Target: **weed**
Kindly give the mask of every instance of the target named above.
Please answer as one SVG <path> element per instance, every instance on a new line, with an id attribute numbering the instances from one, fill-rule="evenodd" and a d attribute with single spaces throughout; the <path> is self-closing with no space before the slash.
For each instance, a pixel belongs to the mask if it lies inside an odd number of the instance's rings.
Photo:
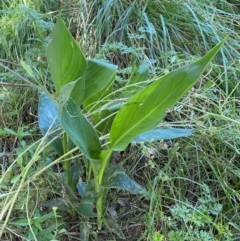
<path id="1" fill-rule="evenodd" d="M 174 1 L 107 1 L 48 1 L 44 0 L 12 1 L 0 2 L 0 50 L 0 79 L 1 83 L 0 98 L 0 144 L 1 170 L 0 199 L 1 213 L 8 211 L 9 223 L 4 218 L 0 223 L 0 232 L 4 229 L 3 240 L 25 240 L 29 235 L 42 236 L 40 231 L 52 226 L 52 231 L 47 232 L 50 236 L 42 239 L 75 240 L 85 240 L 88 236 L 90 240 L 119 240 L 123 233 L 128 240 L 238 240 L 240 231 L 239 222 L 239 104 L 239 5 L 237 0 L 225 1 Z M 160 127 L 168 127 L 195 128 L 191 137 L 186 139 L 153 141 L 142 144 L 133 144 L 123 152 L 113 154 L 111 160 L 115 165 L 121 163 L 130 177 L 149 189 L 149 200 L 117 190 L 111 190 L 107 197 L 107 208 L 105 229 L 98 231 L 94 219 L 70 217 L 66 211 L 57 210 L 55 215 L 50 205 L 44 208 L 45 200 L 63 200 L 68 203 L 67 196 L 76 195 L 80 202 L 80 194 L 64 187 L 63 163 L 68 160 L 79 165 L 72 165 L 85 182 L 84 158 L 77 149 L 72 149 L 68 155 L 58 158 L 51 145 L 45 138 L 41 139 L 36 123 L 38 93 L 32 88 L 34 80 L 34 88 L 48 89 L 52 99 L 58 99 L 47 67 L 45 49 L 50 40 L 48 36 L 53 26 L 54 16 L 61 10 L 65 22 L 87 57 L 100 59 L 119 65 L 119 71 L 113 89 L 107 93 L 107 98 L 97 106 L 93 105 L 84 113 L 98 132 L 106 125 L 106 119 L 98 125 L 99 111 L 106 107 L 117 110 L 131 95 L 133 90 L 138 91 L 151 83 L 147 79 L 156 79 L 177 69 L 193 62 L 228 35 L 228 40 L 206 73 L 184 98 L 172 108 L 167 110 L 167 114 Z M 49 214 L 54 216 L 39 223 L 34 221 L 34 217 L 48 217 Z M 11 224 L 20 220 L 28 221 L 24 227 Z M 107 131 L 101 139 L 101 146 L 107 145 Z M 140 86 L 136 81 L 141 73 L 145 75 Z M 59 228 L 55 227 L 57 223 L 64 223 Z M 31 82 L 20 82 L 24 79 Z M 31 66 L 30 73 L 27 66 Z M 109 104 L 109 100 L 115 100 Z"/>

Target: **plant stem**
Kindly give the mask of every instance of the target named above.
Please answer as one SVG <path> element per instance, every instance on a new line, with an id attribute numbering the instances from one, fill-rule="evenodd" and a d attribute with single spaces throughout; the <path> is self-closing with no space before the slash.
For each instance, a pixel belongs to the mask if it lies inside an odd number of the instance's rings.
<path id="1" fill-rule="evenodd" d="M 72 180 L 73 181 L 71 177 L 71 168 L 70 161 L 67 160 L 63 162 L 63 167 L 64 171 L 66 174 L 67 182 L 70 187 L 74 190 L 73 184 Z M 62 140 L 64 153 L 65 155 L 68 151 L 68 138 L 66 133 L 64 133 L 63 136 L 63 142 Z"/>
<path id="2" fill-rule="evenodd" d="M 105 170 L 109 163 L 112 152 L 112 150 L 105 150 L 107 151 L 102 151 L 100 158 L 101 160 L 101 165 L 97 174 L 96 176 L 94 172 L 95 184 L 95 191 L 99 194 L 96 199 L 97 218 L 98 224 L 98 228 L 100 231 L 102 224 L 103 214 L 105 213 L 106 199 L 108 190 L 104 189 L 105 188 L 100 188 Z"/>
<path id="3" fill-rule="evenodd" d="M 99 195 L 96 200 L 97 217 L 98 227 L 99 230 L 101 230 L 102 225 L 103 213 L 103 204 L 104 198 L 105 194 L 104 196 L 104 191 L 102 190 L 99 194 Z"/>
<path id="4" fill-rule="evenodd" d="M 88 164 L 87 161 L 85 161 L 85 166 L 87 167 L 86 175 L 87 183 L 91 180 L 92 176 L 93 169 L 90 161 L 88 161 Z M 87 163 L 87 166 L 86 164 Z"/>
<path id="5" fill-rule="evenodd" d="M 75 188 L 74 181 L 71 175 L 71 161 L 67 160 L 66 159 L 63 163 L 63 167 L 65 174 L 66 172 L 67 183 L 71 188 L 74 192 Z M 64 133 L 63 136 L 63 142 L 62 140 L 64 154 L 66 154 L 68 151 L 68 137 L 66 133 Z M 73 209 L 69 209 L 68 212 L 69 212 L 71 216 L 74 216 L 75 215 L 75 211 Z"/>
<path id="6" fill-rule="evenodd" d="M 112 152 L 112 150 L 105 150 L 107 151 L 102 151 L 101 155 L 100 159 L 101 157 L 101 165 L 99 169 L 98 180 L 98 184 L 101 185 L 103 177 L 105 170 L 109 163 Z"/>
<path id="7" fill-rule="evenodd" d="M 98 171 L 92 163 L 91 161 L 90 163 L 91 169 L 93 170 L 95 186 L 95 191 L 97 195 L 96 201 L 97 217 L 98 227 L 99 231 L 101 229 L 102 221 L 102 191 L 100 190 L 100 186 L 98 182 L 99 178 L 98 177 L 99 175 Z"/>

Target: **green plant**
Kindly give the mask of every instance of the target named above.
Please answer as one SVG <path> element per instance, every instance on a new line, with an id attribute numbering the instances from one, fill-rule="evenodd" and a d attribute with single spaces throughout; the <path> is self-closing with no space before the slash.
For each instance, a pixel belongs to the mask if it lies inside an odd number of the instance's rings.
<path id="1" fill-rule="evenodd" d="M 154 196 L 149 200 L 116 190 L 109 192 L 107 200 L 107 217 L 116 220 L 122 229 L 127 240 L 139 240 L 170 239 L 168 233 L 173 230 L 171 239 L 181 230 L 182 234 L 189 233 L 187 241 L 197 239 L 197 227 L 190 229 L 190 224 L 178 219 L 176 228 L 170 223 L 178 218 L 170 213 L 171 208 L 181 204 L 192 209 L 187 203 L 198 209 L 198 200 L 201 195 L 198 185 L 204 182 L 209 186 L 211 194 L 223 207 L 221 212 L 211 222 L 200 228 L 218 240 L 238 240 L 240 230 L 239 223 L 239 190 L 240 184 L 239 153 L 240 139 L 239 120 L 239 58 L 239 8 L 237 0 L 221 1 L 182 1 L 178 0 L 164 1 L 135 1 L 101 0 L 89 1 L 67 0 L 61 1 L 47 0 L 23 0 L 24 4 L 41 13 L 40 18 L 48 23 L 52 22 L 61 5 L 62 16 L 72 34 L 87 57 L 105 59 L 119 66 L 112 95 L 116 101 L 122 98 L 121 91 L 125 92 L 126 84 L 130 75 L 134 74 L 132 70 L 133 63 L 144 59 L 149 67 L 149 74 L 145 82 L 148 86 L 150 80 L 194 61 L 207 52 L 225 36 L 229 35 L 228 40 L 222 49 L 222 54 L 218 54 L 198 83 L 172 108 L 168 110 L 166 116 L 160 126 L 167 126 L 187 128 L 194 128 L 194 133 L 188 138 L 174 140 L 158 141 L 129 146 L 125 151 L 112 156 L 113 163 L 120 163 L 131 177 L 143 185 Z M 0 232 L 5 231 L 0 239 L 7 240 L 23 239 L 30 227 L 14 227 L 9 222 L 27 218 L 26 209 L 21 209 L 28 201 L 28 213 L 32 213 L 31 206 L 37 204 L 41 207 L 43 201 L 55 198 L 64 199 L 71 209 L 70 194 L 62 179 L 62 162 L 64 155 L 58 159 L 49 142 L 45 142 L 40 151 L 36 152 L 40 136 L 38 131 L 31 132 L 32 127 L 38 130 L 36 114 L 38 97 L 37 92 L 31 89 L 11 87 L 1 86 L 0 103 L 1 150 L 0 173 Z M 29 16 L 29 22 L 24 21 L 26 15 L 17 7 L 19 1 L 4 0 L 0 5 L 1 29 L 1 39 L 8 36 L 5 30 L 7 26 L 22 26 L 1 50 L 2 56 L 0 62 L 18 74 L 14 74 L 3 66 L 0 76 L 1 82 L 14 83 L 21 81 L 20 76 L 33 79 L 20 65 L 19 60 L 23 59 L 31 66 L 35 78 L 53 94 L 53 86 L 48 69 L 44 45 L 51 40 L 46 38 L 52 27 L 41 36 L 35 27 L 37 23 Z M 91 240 L 120 240 L 107 229 L 95 232 L 95 219 L 88 220 L 82 216 L 72 217 L 59 210 L 66 224 L 65 228 L 70 232 L 63 240 L 73 232 L 75 237 L 66 238 L 85 240 L 79 236 L 79 220 L 83 222 L 80 227 L 81 236 L 87 230 Z M 82 154 L 74 148 L 71 156 L 71 169 L 77 170 L 76 174 L 82 178 L 82 187 L 85 181 L 85 167 Z M 30 131 L 31 136 L 23 137 L 25 146 L 12 134 L 5 131 L 5 126 L 18 133 L 22 126 L 28 126 L 23 132 Z M 21 165 L 21 154 L 25 148 L 36 141 L 37 145 L 22 156 L 23 160 Z M 159 173 L 163 175 L 151 189 L 152 181 Z M 94 111 L 83 112 L 94 126 L 99 128 L 88 114 Z M 31 201 L 26 194 L 26 187 L 24 183 L 29 183 Z M 41 212 L 42 216 L 49 212 L 48 208 L 42 207 Z M 31 175 L 24 175 L 27 166 Z M 15 196 L 17 196 L 14 206 L 10 206 Z M 76 203 L 80 203 L 79 193 L 75 192 L 78 199 Z M 25 24 L 30 22 L 32 27 L 27 28 Z M 168 218 L 172 221 L 163 220 L 162 215 Z M 15 12 L 24 17 L 16 18 Z M 46 157 L 51 157 L 46 166 Z M 229 238 L 225 237 L 228 233 L 232 234 Z M 9 10 L 7 15 L 3 10 Z M 111 214 L 115 209 L 115 216 Z M 93 233 L 98 235 L 95 239 Z M 64 187 L 67 193 L 64 195 Z"/>
<path id="2" fill-rule="evenodd" d="M 123 1 L 97 0 L 91 2 L 85 9 L 83 1 L 80 12 L 73 17 L 78 24 L 77 36 L 82 45 L 80 46 L 86 46 L 86 52 L 92 55 L 100 53 L 104 54 L 121 68 L 123 66 L 129 66 L 129 57 L 132 59 L 133 54 L 123 54 L 127 48 L 137 51 L 136 59 L 140 59 L 147 58 L 149 62 L 153 62 L 153 69 L 157 72 L 162 69 L 171 68 L 176 67 L 209 50 L 223 38 L 227 35 L 228 39 L 217 60 L 219 71 L 213 71 L 211 77 L 217 77 L 218 82 L 225 91 L 229 93 L 234 89 L 237 84 L 238 67 L 239 51 L 239 35 L 234 33 L 239 32 L 239 7 L 232 1 L 211 1 L 211 4 L 206 4 L 205 0 L 191 1 L 182 1 L 178 0 L 166 1 L 149 1 L 145 2 L 133 1 L 129 5 L 129 1 Z M 172 60 L 177 56 L 181 56 L 181 63 L 175 63 L 173 67 Z M 105 49 L 114 45 L 117 47 L 105 53 Z M 234 91 L 239 92 L 239 87 Z M 119 45 L 123 47 L 122 52 Z M 111 58 L 109 56 L 112 51 Z"/>
<path id="3" fill-rule="evenodd" d="M 0 48 L 1 46 L 0 54 L 1 58 L 5 58 L 9 60 L 16 61 L 16 60 L 25 57 L 26 59 L 29 55 L 36 56 L 31 52 L 35 51 L 35 54 L 41 55 L 40 50 L 48 43 L 48 39 L 46 37 L 47 33 L 51 30 L 52 26 L 52 22 L 46 21 L 49 19 L 44 19 L 43 15 L 34 9 L 24 4 L 14 4 L 10 7 L 1 9 L 0 13 L 1 15 L 0 21 L 1 27 Z"/>
<path id="4" fill-rule="evenodd" d="M 66 231 L 63 229 L 59 230 L 57 229 L 65 223 L 60 222 L 60 224 L 58 221 L 57 208 L 55 207 L 52 212 L 48 213 L 49 214 L 42 215 L 38 209 L 36 209 L 34 214 L 33 217 L 30 217 L 26 219 L 22 219 L 15 221 L 11 222 L 12 225 L 18 227 L 29 227 L 30 229 L 27 234 L 26 237 L 27 240 L 37 240 L 41 241 L 50 240 L 56 240 L 57 236 L 60 234 L 64 233 Z M 45 223 L 48 222 L 48 227 L 42 227 L 43 223 Z M 50 220 L 54 218 L 56 222 L 52 224 L 52 220 Z M 49 224 L 50 221 L 50 226 Z"/>
<path id="5" fill-rule="evenodd" d="M 160 122 L 164 118 L 166 110 L 171 107 L 194 85 L 222 45 L 223 41 L 215 47 L 204 57 L 194 63 L 176 70 L 146 85 L 140 76 L 138 81 L 134 81 L 126 98 L 116 94 L 113 90 L 113 82 L 117 70 L 116 66 L 96 60 L 86 60 L 73 38 L 59 16 L 52 33 L 52 40 L 47 49 L 47 56 L 52 77 L 56 92 L 56 101 L 54 101 L 45 93 L 41 94 L 39 105 L 39 127 L 52 143 L 58 154 L 67 156 L 68 152 L 73 149 L 73 143 L 80 149 L 84 157 L 86 182 L 81 181 L 75 171 L 82 169 L 81 165 L 75 164 L 71 168 L 71 162 L 67 158 L 63 163 L 65 184 L 73 190 L 77 188 L 81 197 L 81 203 L 72 192 L 71 214 L 75 211 L 81 215 L 94 218 L 94 202 L 97 210 L 98 227 L 101 228 L 106 208 L 107 192 L 112 188 L 122 189 L 137 194 L 148 194 L 143 187 L 127 176 L 120 165 L 113 166 L 110 161 L 113 152 L 123 150 L 133 141 L 143 134 L 141 141 L 148 141 L 155 137 L 159 138 L 159 130 L 153 130 Z M 59 127 L 59 123 L 63 127 L 64 133 Z M 139 85 L 143 87 L 139 91 Z M 82 111 L 79 106 L 83 106 Z"/>
<path id="6" fill-rule="evenodd" d="M 231 234 L 226 228 L 223 234 L 222 230 L 223 228 L 220 223 L 216 223 L 217 217 L 221 215 L 222 209 L 222 205 L 218 203 L 216 199 L 211 196 L 209 188 L 204 182 L 200 187 L 202 192 L 202 196 L 198 198 L 197 202 L 197 206 L 190 203 L 186 200 L 184 200 L 180 203 L 175 204 L 174 206 L 170 208 L 170 216 L 162 216 L 162 221 L 167 227 L 165 228 L 170 230 L 167 235 L 169 239 L 173 241 L 184 240 L 188 241 L 193 239 L 205 241 L 211 241 L 218 240 L 217 231 L 214 236 L 212 229 L 216 229 L 220 233 L 222 238 L 224 238 L 231 241 Z"/>

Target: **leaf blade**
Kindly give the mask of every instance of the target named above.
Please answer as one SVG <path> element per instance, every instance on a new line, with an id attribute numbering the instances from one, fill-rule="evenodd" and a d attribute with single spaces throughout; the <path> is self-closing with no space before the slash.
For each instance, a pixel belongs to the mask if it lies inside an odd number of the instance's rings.
<path id="1" fill-rule="evenodd" d="M 156 130 L 151 130 L 147 132 L 145 132 L 134 138 L 135 139 L 131 142 L 133 143 L 150 142 L 148 141 L 155 140 L 162 140 L 178 138 L 183 137 L 189 136 L 192 132 L 192 130 L 190 129 L 154 129 Z"/>
<path id="2" fill-rule="evenodd" d="M 146 189 L 139 184 L 128 176 L 124 171 L 122 167 L 118 165 L 116 166 L 110 165 L 105 171 L 102 184 L 101 183 L 102 187 L 109 189 L 112 188 L 118 189 L 125 190 L 133 194 L 145 194 L 147 193 Z"/>
<path id="3" fill-rule="evenodd" d="M 59 136 L 60 137 L 55 140 L 51 143 L 51 144 L 59 155 L 63 155 L 64 151 L 63 150 L 60 133 L 61 135 L 61 129 L 57 129 L 60 127 L 60 118 L 58 114 L 58 104 L 54 101 L 52 100 L 48 94 L 44 93 L 42 93 L 39 99 L 38 110 L 38 124 L 41 132 L 44 136 L 49 130 L 49 134 L 47 138 L 47 141 L 51 141 L 55 137 Z"/>
<path id="4" fill-rule="evenodd" d="M 101 147 L 97 134 L 94 129 L 90 123 L 82 113 L 81 113 L 79 108 L 75 102 L 70 98 L 66 103 L 63 108 L 61 115 L 61 122 L 64 129 L 73 142 L 77 145 L 86 157 L 91 160 L 98 160 L 101 151 Z"/>
<path id="5" fill-rule="evenodd" d="M 50 70 L 55 88 L 57 92 L 60 92 L 61 87 L 67 84 L 72 81 L 77 81 L 76 85 L 72 92 L 71 96 L 76 103 L 80 104 L 83 98 L 84 89 L 85 81 L 84 77 L 87 66 L 86 60 L 76 42 L 62 21 L 61 17 L 58 17 L 57 21 L 51 33 L 52 39 L 47 48 L 47 57 Z"/>
<path id="6" fill-rule="evenodd" d="M 85 82 L 85 84 L 84 101 L 90 98 L 102 90 L 110 83 L 112 79 L 115 75 L 117 71 L 117 66 L 112 64 L 111 64 L 101 61 L 93 59 L 89 59 L 91 60 L 87 60 L 88 65 L 86 73 Z"/>
<path id="7" fill-rule="evenodd" d="M 204 57 L 188 66 L 178 69 L 160 78 L 139 92 L 128 101 L 117 114 L 111 127 L 110 134 L 110 141 L 112 150 L 119 151 L 124 150 L 129 143 L 137 136 L 142 133 L 150 130 L 156 127 L 165 115 L 166 109 L 171 107 L 195 84 L 210 62 L 219 50 L 223 43 L 223 41 L 206 54 Z"/>

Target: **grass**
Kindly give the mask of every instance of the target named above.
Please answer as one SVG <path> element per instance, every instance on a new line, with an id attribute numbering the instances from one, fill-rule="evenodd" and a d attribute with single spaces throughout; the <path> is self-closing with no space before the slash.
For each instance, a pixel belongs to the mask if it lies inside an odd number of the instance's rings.
<path id="1" fill-rule="evenodd" d="M 3 240 L 86 240 L 89 232 L 89 240 L 120 240 L 124 233 L 126 240 L 182 241 L 201 240 L 238 240 L 240 231 L 239 220 L 239 202 L 240 170 L 239 161 L 240 131 L 239 72 L 240 14 L 238 1 L 211 1 L 210 5 L 203 1 L 132 1 L 74 1 L 29 1 L 7 1 L 1 3 L 0 16 L 0 79 L 9 85 L 1 85 L 0 94 L 0 154 L 2 162 L 0 176 L 0 229 Z M 40 135 L 36 122 L 38 94 L 36 88 L 29 86 L 14 86 L 13 84 L 29 84 L 21 80 L 18 75 L 46 88 L 51 92 L 52 88 L 48 81 L 50 77 L 47 68 L 45 49 L 49 39 L 48 35 L 60 10 L 65 21 L 84 52 L 87 56 L 104 59 L 119 66 L 119 72 L 115 83 L 116 92 L 123 88 L 135 65 L 144 60 L 149 68 L 149 77 L 154 78 L 193 61 L 201 56 L 222 39 L 228 36 L 228 40 L 221 52 L 195 88 L 167 113 L 163 126 L 194 128 L 194 133 L 189 138 L 148 143 L 130 147 L 123 153 L 118 154 L 114 159 L 115 163 L 122 162 L 129 174 L 149 190 L 149 196 L 144 198 L 118 191 L 112 191 L 108 198 L 108 210 L 109 226 L 98 232 L 94 218 L 88 221 L 83 217 L 70 217 L 68 212 L 45 207 L 41 204 L 55 196 L 68 202 L 69 190 L 63 190 L 63 180 L 56 177 L 61 171 L 62 157 L 58 157 Z M 25 72 L 20 63 L 23 59 L 34 71 L 34 79 Z M 2 66 L 3 65 L 14 71 L 17 75 Z M 44 163 L 54 161 L 48 166 Z"/>

